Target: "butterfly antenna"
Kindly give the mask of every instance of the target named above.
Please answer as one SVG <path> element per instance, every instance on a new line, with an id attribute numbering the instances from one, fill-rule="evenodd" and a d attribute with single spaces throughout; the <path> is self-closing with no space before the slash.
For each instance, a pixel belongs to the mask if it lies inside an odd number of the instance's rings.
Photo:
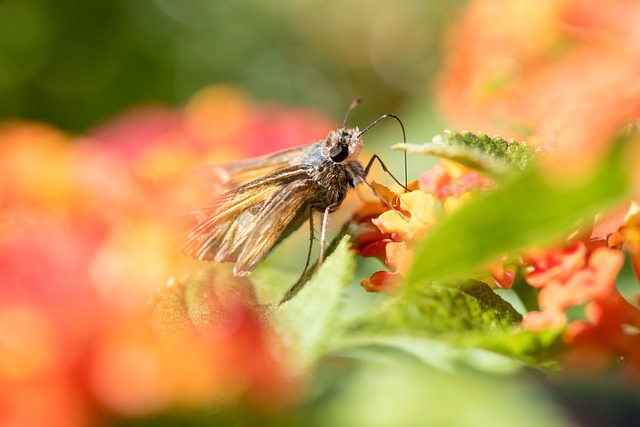
<path id="1" fill-rule="evenodd" d="M 405 145 L 407 141 L 406 136 L 405 128 L 400 118 L 395 115 L 391 114 L 384 114 L 378 118 L 362 130 L 358 135 L 361 136 L 368 130 L 376 124 L 383 119 L 390 117 L 396 120 L 400 125 L 402 131 L 403 137 L 403 142 Z M 408 173 L 407 158 L 407 154 L 405 150 L 403 150 L 404 156 L 404 164 L 405 186 L 404 184 L 405 191 L 408 191 Z"/>
<path id="2" fill-rule="evenodd" d="M 349 117 L 351 113 L 355 108 L 359 106 L 362 101 L 362 97 L 356 97 L 352 102 L 347 110 L 342 124 L 342 128 L 344 128 Z"/>

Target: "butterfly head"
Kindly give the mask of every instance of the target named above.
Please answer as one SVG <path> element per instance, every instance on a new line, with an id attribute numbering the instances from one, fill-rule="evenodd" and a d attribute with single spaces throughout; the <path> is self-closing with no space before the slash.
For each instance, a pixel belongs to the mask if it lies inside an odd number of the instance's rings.
<path id="1" fill-rule="evenodd" d="M 339 164 L 357 160 L 363 145 L 362 139 L 360 137 L 361 133 L 357 127 L 355 128 L 344 128 L 331 132 L 325 141 L 328 152 L 328 157 L 335 163 Z"/>

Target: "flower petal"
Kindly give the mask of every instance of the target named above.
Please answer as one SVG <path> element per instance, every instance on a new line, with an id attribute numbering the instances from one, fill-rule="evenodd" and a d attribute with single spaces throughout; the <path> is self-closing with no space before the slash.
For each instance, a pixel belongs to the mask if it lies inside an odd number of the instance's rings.
<path id="1" fill-rule="evenodd" d="M 402 283 L 403 278 L 400 274 L 384 271 L 377 271 L 370 278 L 366 278 L 361 281 L 361 285 L 367 292 L 390 292 Z"/>

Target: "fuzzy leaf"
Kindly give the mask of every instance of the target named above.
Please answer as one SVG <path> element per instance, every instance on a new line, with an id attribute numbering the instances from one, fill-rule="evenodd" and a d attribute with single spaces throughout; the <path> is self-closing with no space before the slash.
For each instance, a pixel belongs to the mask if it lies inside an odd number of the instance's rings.
<path id="1" fill-rule="evenodd" d="M 295 358 L 292 362 L 292 370 L 304 370 L 312 366 L 325 352 L 330 346 L 330 341 L 341 332 L 339 313 L 343 300 L 345 287 L 353 280 L 355 265 L 354 255 L 350 248 L 349 236 L 343 238 L 335 251 L 324 262 L 318 271 L 294 297 L 280 305 L 273 313 L 273 324 L 284 344 Z"/>
<path id="2" fill-rule="evenodd" d="M 618 144 L 591 175 L 570 184 L 554 182 L 538 167 L 533 166 L 496 190 L 479 195 L 459 208 L 432 229 L 428 235 L 416 245 L 414 260 L 407 276 L 406 286 L 410 287 L 425 280 L 437 281 L 462 276 L 474 268 L 487 265 L 503 254 L 538 245 L 548 245 L 568 235 L 577 228 L 580 221 L 592 221 L 595 214 L 605 212 L 629 196 L 629 181 L 627 172 L 622 163 L 622 147 Z"/>
<path id="3" fill-rule="evenodd" d="M 494 352 L 500 354 L 509 356 L 533 366 L 546 369 L 559 369 L 559 364 L 555 359 L 562 344 L 562 336 L 564 328 L 549 329 L 539 332 L 532 332 L 519 327 L 515 327 L 510 330 L 506 330 L 496 334 L 478 334 L 462 337 L 458 344 L 467 347 L 480 347 Z"/>
<path id="4" fill-rule="evenodd" d="M 465 131 L 459 133 L 447 130 L 433 138 L 431 142 L 420 144 L 397 144 L 392 147 L 398 150 L 404 150 L 411 153 L 426 154 L 448 159 L 478 171 L 495 179 L 499 179 L 513 171 L 521 171 L 527 169 L 535 160 L 537 152 L 526 143 L 520 143 L 514 140 L 507 141 L 499 136 L 490 137 L 484 134 L 475 134 Z"/>
<path id="5" fill-rule="evenodd" d="M 481 282 L 471 280 L 454 284 L 440 284 L 423 282 L 413 289 L 405 289 L 378 310 L 358 320 L 341 344 L 342 348 L 375 346 L 390 347 L 412 355 L 430 366 L 447 371 L 453 371 L 460 366 L 471 366 L 487 371 L 506 371 L 515 369 L 523 362 L 539 368 L 552 368 L 556 366 L 553 360 L 553 350 L 561 333 L 559 329 L 538 334 L 523 330 L 519 325 L 522 316 L 508 303 L 501 298 L 487 285 Z"/>
<path id="6" fill-rule="evenodd" d="M 467 333 L 471 331 L 493 331 L 510 328 L 521 320 L 521 316 L 512 306 L 497 295 L 484 283 L 469 279 L 469 281 L 452 284 L 429 283 L 425 282 L 411 289 L 403 289 L 400 294 L 393 298 L 389 302 L 354 326 L 354 331 L 372 333 L 406 333 L 433 336 L 448 334 Z"/>

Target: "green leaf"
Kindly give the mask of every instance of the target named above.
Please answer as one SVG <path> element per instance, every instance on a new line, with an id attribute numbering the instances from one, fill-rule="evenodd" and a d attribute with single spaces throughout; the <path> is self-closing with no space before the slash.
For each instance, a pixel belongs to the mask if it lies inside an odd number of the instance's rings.
<path id="1" fill-rule="evenodd" d="M 499 374 L 514 373 L 522 368 L 522 362 L 501 352 L 484 349 L 477 345 L 464 346 L 457 342 L 440 337 L 432 338 L 428 336 L 404 333 L 396 335 L 392 334 L 378 334 L 350 337 L 346 338 L 341 344 L 344 349 L 341 354 L 353 359 L 366 360 L 387 360 L 391 363 L 402 362 L 402 358 L 398 357 L 398 350 L 416 359 L 425 365 L 443 372 L 458 373 L 467 372 L 470 368 L 479 371 Z M 397 351 L 389 353 L 389 349 Z"/>
<path id="2" fill-rule="evenodd" d="M 533 166 L 496 190 L 482 194 L 459 208 L 432 229 L 428 235 L 416 245 L 414 261 L 407 277 L 406 286 L 411 287 L 425 280 L 440 280 L 462 276 L 477 267 L 486 265 L 506 253 L 537 245 L 547 245 L 562 239 L 575 230 L 580 220 L 591 221 L 595 215 L 613 207 L 629 196 L 629 179 L 621 161 L 623 149 L 617 143 L 609 154 L 590 176 L 584 177 L 578 182 L 567 183 L 553 182 L 539 167 Z"/>
<path id="3" fill-rule="evenodd" d="M 280 302 L 282 303 L 286 302 L 295 296 L 307 283 L 313 275 L 317 268 L 318 263 L 321 260 L 318 260 L 311 265 L 291 288 L 285 293 Z M 351 225 L 351 221 L 346 221 L 343 225 L 341 229 L 328 245 L 325 252 L 325 256 L 330 256 L 337 248 L 345 236 L 346 236 Z"/>
<path id="4" fill-rule="evenodd" d="M 520 143 L 514 140 L 507 141 L 498 136 L 490 137 L 484 134 L 475 134 L 465 131 L 459 133 L 447 130 L 433 138 L 431 142 L 422 144 L 397 144 L 392 147 L 398 150 L 404 150 L 411 153 L 426 154 L 448 159 L 456 162 L 499 180 L 514 171 L 523 171 L 532 165 L 536 159 L 537 151 L 525 143 Z"/>
<path id="5" fill-rule="evenodd" d="M 339 382 L 341 386 L 335 386 L 319 404 L 323 405 L 318 425 L 337 427 L 438 426 L 472 426 L 567 427 L 572 425 L 562 410 L 554 405 L 548 395 L 541 392 L 540 384 L 529 380 L 525 377 L 518 377 L 513 381 L 506 381 L 504 377 L 492 375 L 452 375 L 411 363 L 391 364 L 368 362 L 355 370 L 350 364 L 334 382 Z M 309 416 L 301 418 L 308 422 Z"/>
<path id="6" fill-rule="evenodd" d="M 391 299 L 379 309 L 369 314 L 353 326 L 353 330 L 359 333 L 368 333 L 395 334 L 402 333 L 417 334 L 423 336 L 454 335 L 474 331 L 494 331 L 511 328 L 514 324 L 518 324 L 522 317 L 512 306 L 501 298 L 486 284 L 478 281 L 470 280 L 469 281 L 450 284 L 423 282 L 418 286 L 409 289 L 403 288 L 398 296 Z"/>
<path id="7" fill-rule="evenodd" d="M 418 286 L 410 289 L 404 288 L 398 296 L 391 299 L 382 307 L 355 322 L 341 344 L 344 349 L 356 347 L 377 346 L 391 347 L 409 354 L 438 369 L 452 371 L 460 367 L 471 367 L 493 372 L 514 370 L 524 362 L 534 367 L 549 369 L 558 366 L 553 359 L 562 330 L 545 331 L 541 333 L 528 332 L 520 327 L 521 315 L 508 303 L 501 298 L 487 285 L 481 282 L 471 280 L 465 282 L 446 284 L 423 282 Z"/>
<path id="8" fill-rule="evenodd" d="M 251 273 L 251 281 L 254 285 L 256 294 L 259 302 L 266 306 L 275 304 L 281 299 L 283 294 L 290 288 L 292 283 L 295 283 L 298 278 L 299 273 L 284 270 L 265 265 L 259 265 L 254 272 Z"/>
<path id="9" fill-rule="evenodd" d="M 350 249 L 349 237 L 345 236 L 341 241 L 336 250 L 326 259 L 317 272 L 305 286 L 291 299 L 280 305 L 273 313 L 273 324 L 283 342 L 294 358 L 291 364 L 293 370 L 305 370 L 314 365 L 330 346 L 331 340 L 341 333 L 341 326 L 339 320 L 339 314 L 344 295 L 344 289 L 353 279 L 355 264 L 354 254 Z"/>
<path id="10" fill-rule="evenodd" d="M 520 327 L 509 329 L 496 334 L 476 334 L 461 338 L 459 345 L 474 347 L 480 347 L 504 355 L 509 356 L 526 363 L 534 367 L 555 370 L 561 368 L 559 363 L 555 358 L 563 347 L 562 338 L 564 328 L 549 329 L 539 332 L 532 332 Z"/>

